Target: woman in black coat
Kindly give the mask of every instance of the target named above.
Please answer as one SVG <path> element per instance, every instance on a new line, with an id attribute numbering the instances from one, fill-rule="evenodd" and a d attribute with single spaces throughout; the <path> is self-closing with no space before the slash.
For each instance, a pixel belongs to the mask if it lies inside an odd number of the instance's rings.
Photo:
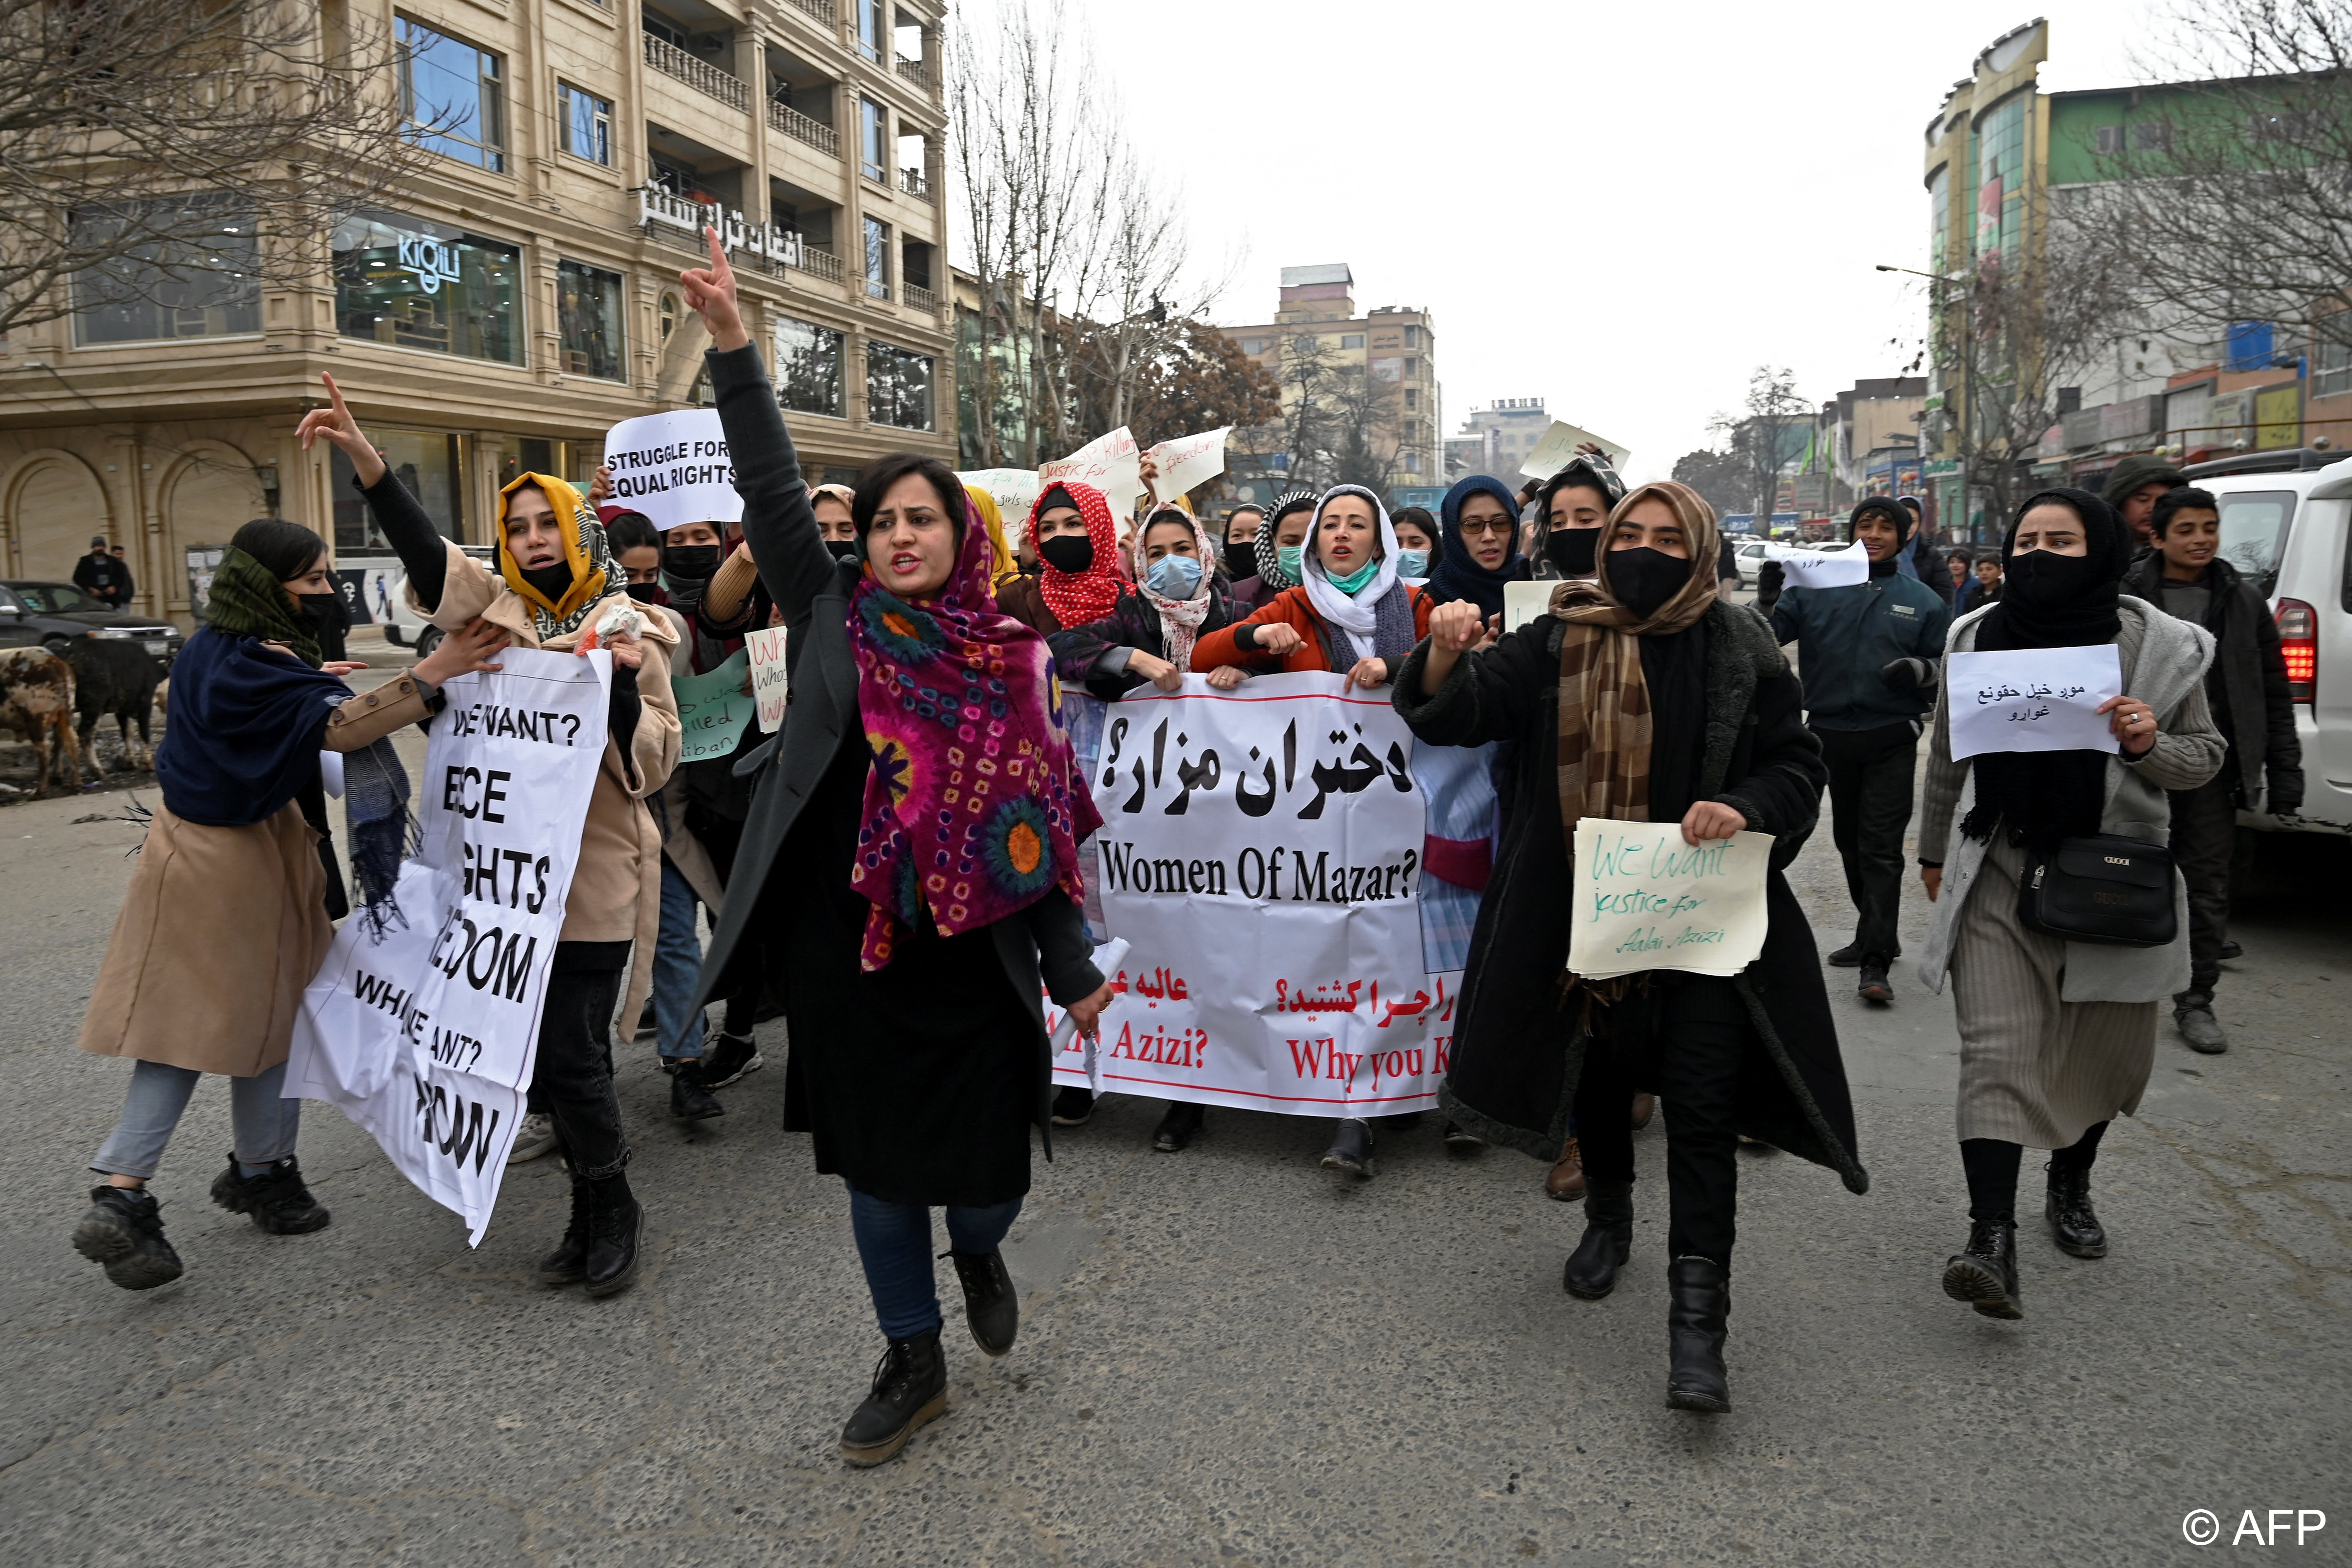
<path id="1" fill-rule="evenodd" d="M 1717 597 L 1718 538 L 1708 506 L 1685 486 L 1663 482 L 1636 488 L 1614 507 L 1597 585 L 1564 584 L 1546 615 L 1474 653 L 1483 618 L 1468 601 L 1444 606 L 1393 685 L 1396 708 L 1423 740 L 1444 746 L 1517 742 L 1500 854 L 1475 925 L 1443 1108 L 1470 1133 L 1551 1162 L 1577 1115 L 1587 1176 L 1587 1230 L 1563 1271 L 1566 1288 L 1587 1300 L 1607 1295 L 1631 1247 L 1633 1164 L 1625 1105 L 1635 1089 L 1661 1094 L 1669 1134 L 1671 1405 L 1714 1411 L 1730 1407 L 1722 1358 L 1735 1215 L 1737 1135 L 1758 1138 L 1836 1169 L 1852 1191 L 1864 1191 L 1847 1086 L 1809 925 L 1782 874 L 1814 826 L 1826 770 L 1802 718 L 1800 685 L 1769 632 L 1753 614 Z M 1775 836 L 1767 883 L 1768 933 L 1759 960 L 1730 980 L 1667 970 L 1593 983 L 1566 972 L 1572 915 L 1569 823 L 1580 816 L 1680 822 L 1689 843 L 1748 830 Z M 1649 738 L 1639 747 L 1622 723 L 1647 709 Z M 1591 716 L 1563 726 L 1564 689 Z"/>
<path id="2" fill-rule="evenodd" d="M 748 965 L 779 970 L 790 1032 L 786 1128 L 811 1131 L 818 1170 L 845 1178 L 854 1232 L 888 1349 L 841 1440 L 852 1464 L 880 1464 L 944 1407 L 945 1377 L 932 1270 L 930 1206 L 943 1206 L 973 1336 L 989 1354 L 1013 1348 L 1018 1302 L 998 1249 L 1029 1186 L 1029 1126 L 1045 1131 L 1051 1072 L 1043 991 L 1090 1030 L 1111 993 L 1092 963 L 1077 903 L 1075 849 L 1097 819 L 1074 767 L 1042 638 L 999 611 L 986 586 L 993 558 L 962 488 L 942 463 L 905 454 L 878 460 L 861 476 L 853 509 L 859 555 L 837 560 L 823 540 L 773 389 L 739 318 L 733 277 L 713 236 L 710 267 L 681 275 L 689 301 L 711 328 L 708 371 L 744 502 L 743 534 L 786 627 L 791 700 L 782 735 L 750 757 L 756 789 L 692 1008 L 728 992 Z"/>

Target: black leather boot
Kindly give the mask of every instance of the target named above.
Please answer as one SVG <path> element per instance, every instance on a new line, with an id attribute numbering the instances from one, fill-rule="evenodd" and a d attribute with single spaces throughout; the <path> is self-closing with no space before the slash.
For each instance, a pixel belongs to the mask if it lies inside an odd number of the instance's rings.
<path id="1" fill-rule="evenodd" d="M 538 1270 L 542 1279 L 555 1285 L 576 1283 L 585 1277 L 592 1242 L 593 1202 L 589 1184 L 575 1173 L 571 1174 L 571 1215 L 567 1228 L 558 1247 L 541 1260 Z"/>
<path id="2" fill-rule="evenodd" d="M 684 1120 L 703 1120 L 725 1114 L 725 1108 L 707 1088 L 704 1080 L 703 1064 L 700 1059 L 678 1059 L 673 1067 L 670 1110 L 673 1116 Z"/>
<path id="3" fill-rule="evenodd" d="M 1674 1408 L 1726 1413 L 1731 1408 L 1723 1350 L 1727 1331 L 1728 1294 L 1727 1270 L 1714 1260 L 1695 1255 L 1674 1259 L 1669 1267 L 1669 1312 L 1670 1371 L 1667 1404 Z"/>
<path id="4" fill-rule="evenodd" d="M 1969 1236 L 1962 1252 L 1950 1258 L 1943 1277 L 1943 1287 L 1948 1297 L 1969 1303 L 1981 1315 L 2010 1320 L 2021 1318 L 2015 1253 L 2015 1226 L 2012 1215 L 2005 1213 L 1990 1219 L 1972 1219 Z"/>
<path id="5" fill-rule="evenodd" d="M 623 1290 L 632 1282 L 639 1266 L 646 1218 L 642 1206 L 635 1199 L 625 1173 L 589 1180 L 591 1236 L 583 1279 L 588 1294 L 602 1297 Z"/>
<path id="6" fill-rule="evenodd" d="M 877 1366 L 870 1392 L 845 1424 L 840 1448 L 847 1462 L 862 1468 L 878 1465 L 898 1455 L 918 1428 L 944 1412 L 946 1378 L 938 1331 L 890 1343 Z"/>
<path id="7" fill-rule="evenodd" d="M 1154 1131 L 1153 1146 L 1156 1151 L 1168 1153 L 1181 1152 L 1203 1126 L 1205 1107 L 1198 1102 L 1172 1102 Z"/>
<path id="8" fill-rule="evenodd" d="M 1633 1229 L 1633 1182 L 1591 1180 L 1585 1195 L 1586 1229 L 1563 1268 L 1563 1286 L 1570 1294 L 1585 1300 L 1600 1300 L 1612 1291 L 1619 1270 L 1628 1259 Z"/>
<path id="9" fill-rule="evenodd" d="M 90 1189 L 91 1203 L 72 1236 L 73 1246 L 82 1256 L 103 1266 L 110 1281 L 128 1290 L 146 1290 L 177 1280 L 184 1270 L 184 1264 L 163 1234 L 157 1200 L 144 1189 L 100 1185 Z"/>
<path id="10" fill-rule="evenodd" d="M 2089 1169 L 2063 1167 L 2053 1161 L 2047 1165 L 2048 1180 L 2045 1216 L 2052 1228 L 2054 1243 L 2063 1251 L 2077 1258 L 2098 1259 L 2107 1255 L 2107 1239 L 2095 1212 L 2089 1196 Z"/>
<path id="11" fill-rule="evenodd" d="M 1334 1143 L 1321 1159 L 1324 1169 L 1352 1175 L 1360 1178 L 1370 1178 L 1377 1173 L 1370 1123 L 1360 1118 L 1344 1118 L 1339 1121 Z"/>
<path id="12" fill-rule="evenodd" d="M 232 1213 L 247 1213 L 259 1228 L 276 1234 L 302 1234 L 322 1228 L 331 1222 L 331 1212 L 316 1202 L 301 1177 L 296 1157 L 290 1155 L 272 1164 L 262 1175 L 249 1178 L 240 1175 L 233 1151 L 226 1169 L 212 1186 L 211 1196 L 215 1204 Z"/>
<path id="13" fill-rule="evenodd" d="M 965 1297 L 968 1322 L 977 1344 L 991 1357 L 1003 1356 L 1014 1346 L 1019 1319 L 1017 1293 L 998 1249 L 984 1254 L 969 1254 L 950 1249 L 947 1254 L 957 1272 Z"/>

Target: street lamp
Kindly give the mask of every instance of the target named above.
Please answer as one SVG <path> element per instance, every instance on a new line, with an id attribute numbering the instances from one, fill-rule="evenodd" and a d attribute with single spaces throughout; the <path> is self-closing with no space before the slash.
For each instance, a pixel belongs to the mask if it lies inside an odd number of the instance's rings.
<path id="1" fill-rule="evenodd" d="M 1960 319 L 1963 394 L 1959 412 L 1961 502 L 1961 527 L 1976 543 L 1969 516 L 1973 486 L 1970 443 L 1975 387 L 1972 326 L 1964 308 Z M 1964 271 L 1946 275 L 1930 273 L 1878 263 L 1874 270 L 1923 277 L 1940 287 L 1968 283 L 1969 275 Z M 1940 294 L 1937 300 L 1938 309 L 1944 308 Z"/>

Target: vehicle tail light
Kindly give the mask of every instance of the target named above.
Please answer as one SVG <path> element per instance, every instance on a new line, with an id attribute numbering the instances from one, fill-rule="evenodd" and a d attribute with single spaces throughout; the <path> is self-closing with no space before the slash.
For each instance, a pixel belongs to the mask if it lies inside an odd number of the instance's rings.
<path id="1" fill-rule="evenodd" d="M 2275 613 L 2292 701 L 2309 704 L 2315 700 L 2317 632 L 2317 616 L 2311 605 L 2294 599 L 2280 599 Z"/>

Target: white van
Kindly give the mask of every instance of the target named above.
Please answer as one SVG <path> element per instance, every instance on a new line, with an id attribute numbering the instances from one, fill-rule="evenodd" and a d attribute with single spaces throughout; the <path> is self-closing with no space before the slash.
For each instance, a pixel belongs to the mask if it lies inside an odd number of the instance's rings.
<path id="1" fill-rule="evenodd" d="M 395 646 L 415 647 L 428 623 L 407 606 L 405 571 L 396 556 L 353 550 L 339 553 L 334 570 L 354 626 L 381 625 L 387 640 Z M 489 547 L 465 546 L 466 555 L 488 562 L 493 553 Z"/>
<path id="2" fill-rule="evenodd" d="M 2267 597 L 2277 622 L 2294 698 L 2307 791 L 2299 818 L 2283 819 L 2254 811 L 2241 812 L 2241 823 L 2258 829 L 2352 833 L 2352 557 L 2347 557 L 2347 535 L 2352 535 L 2352 460 L 2308 449 L 2242 455 L 2187 467 L 2189 483 L 2215 494 L 2221 511 L 2221 553 Z"/>

